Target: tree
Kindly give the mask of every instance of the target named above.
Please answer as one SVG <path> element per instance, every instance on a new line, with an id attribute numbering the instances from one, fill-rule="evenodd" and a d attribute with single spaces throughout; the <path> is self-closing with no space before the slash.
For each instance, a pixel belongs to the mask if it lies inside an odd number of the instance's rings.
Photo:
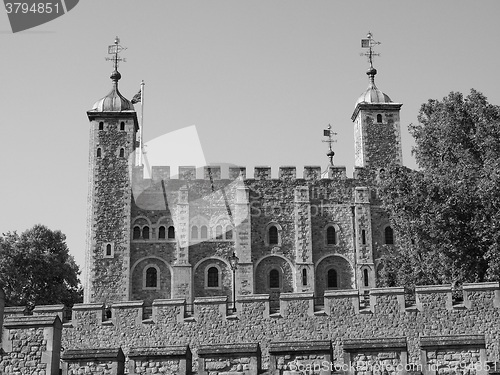
<path id="1" fill-rule="evenodd" d="M 26 305 L 31 308 L 36 305 L 49 304 L 64 304 L 69 306 L 82 301 L 82 290 L 79 284 L 78 276 L 80 272 L 78 267 L 73 258 L 69 253 L 65 240 L 65 235 L 59 231 L 53 231 L 42 225 L 36 225 L 32 228 L 27 230 L 20 235 L 16 232 L 9 232 L 0 236 L 0 287 L 6 292 L 6 305 Z"/>
<path id="2" fill-rule="evenodd" d="M 381 197 L 390 215 L 398 239 L 396 247 L 387 247 L 380 251 L 385 252 L 380 280 L 381 285 L 389 286 L 404 285 L 412 289 L 413 285 L 473 282 L 500 280 L 500 107 L 489 103 L 481 93 L 471 89 L 471 94 L 464 98 L 462 94 L 452 92 L 441 101 L 431 100 L 421 106 L 417 124 L 410 125 L 410 131 L 416 143 L 413 153 L 420 169 L 416 171 L 403 167 L 393 166 L 387 170 L 381 182 Z"/>

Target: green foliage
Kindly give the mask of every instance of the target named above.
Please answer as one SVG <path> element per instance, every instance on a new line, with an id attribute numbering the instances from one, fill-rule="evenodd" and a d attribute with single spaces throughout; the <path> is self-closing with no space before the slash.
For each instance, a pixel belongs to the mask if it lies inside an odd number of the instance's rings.
<path id="1" fill-rule="evenodd" d="M 0 236 L 0 286 L 6 292 L 6 305 L 26 305 L 30 307 L 47 304 L 64 304 L 69 306 L 82 301 L 82 290 L 79 286 L 79 269 L 73 258 L 69 253 L 68 248 L 65 242 L 66 236 L 59 231 L 53 231 L 42 225 L 35 225 L 34 227 L 24 232 L 20 235 L 15 232 L 9 232 Z"/>
<path id="2" fill-rule="evenodd" d="M 404 167 L 392 167 L 387 170 L 381 183 L 381 197 L 390 215 L 398 240 L 395 248 L 385 249 L 384 267 L 380 280 L 381 284 L 387 286 L 403 285 L 412 289 L 414 285 L 450 283 L 454 285 L 466 282 L 496 281 L 500 279 L 500 107 L 490 104 L 481 93 L 472 90 L 465 99 L 461 93 L 451 93 L 441 101 L 431 100 L 421 106 L 417 124 L 410 125 L 410 132 L 415 139 L 416 145 L 413 151 L 420 168 L 417 172 Z"/>

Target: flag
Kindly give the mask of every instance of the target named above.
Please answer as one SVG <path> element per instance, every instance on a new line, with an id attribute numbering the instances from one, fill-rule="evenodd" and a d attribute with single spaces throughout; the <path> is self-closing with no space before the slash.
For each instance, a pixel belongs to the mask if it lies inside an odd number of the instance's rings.
<path id="1" fill-rule="evenodd" d="M 324 129 L 324 136 L 330 137 L 329 136 L 331 135 L 331 131 L 328 129 Z"/>
<path id="2" fill-rule="evenodd" d="M 369 48 L 370 46 L 370 39 L 362 39 L 361 42 L 361 47 L 364 48 Z"/>
<path id="3" fill-rule="evenodd" d="M 131 103 L 133 104 L 140 103 L 142 99 L 142 92 L 140 89 L 139 92 L 132 98 Z"/>

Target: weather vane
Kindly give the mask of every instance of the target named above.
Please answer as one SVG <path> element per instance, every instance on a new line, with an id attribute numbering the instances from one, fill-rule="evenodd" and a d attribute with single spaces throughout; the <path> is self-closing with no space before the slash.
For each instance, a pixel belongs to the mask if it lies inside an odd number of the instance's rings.
<path id="1" fill-rule="evenodd" d="M 336 136 L 338 134 L 331 130 L 332 128 L 330 124 L 329 124 L 327 129 L 324 129 L 324 136 L 329 138 L 326 140 L 321 141 L 323 142 L 327 142 L 329 146 L 329 150 L 327 154 L 330 160 L 330 165 L 333 166 L 333 158 L 335 154 L 333 150 L 332 149 L 332 143 L 336 142 L 336 140 L 332 139 L 332 136 Z"/>
<path id="2" fill-rule="evenodd" d="M 113 57 L 109 57 L 105 58 L 107 62 L 108 61 L 113 61 L 113 67 L 116 72 L 120 61 L 126 62 L 126 59 L 123 58 L 123 59 L 119 57 L 119 53 L 122 51 L 127 49 L 127 48 L 120 45 L 120 38 L 116 37 L 113 45 L 108 46 L 108 54 L 110 55 L 114 55 Z"/>
<path id="3" fill-rule="evenodd" d="M 364 48 L 369 48 L 368 52 L 359 54 L 362 56 L 367 56 L 368 60 L 370 64 L 370 68 L 373 68 L 373 57 L 376 56 L 380 56 L 380 54 L 373 51 L 373 47 L 382 43 L 379 42 L 374 40 L 371 32 L 368 32 L 367 37 L 366 39 L 361 39 L 361 47 Z"/>

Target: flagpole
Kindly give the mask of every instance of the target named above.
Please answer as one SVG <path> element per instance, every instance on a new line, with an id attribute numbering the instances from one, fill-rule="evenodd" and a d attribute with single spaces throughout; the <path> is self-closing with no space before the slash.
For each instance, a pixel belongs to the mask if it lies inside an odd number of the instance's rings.
<path id="1" fill-rule="evenodd" d="M 139 166 L 143 165 L 143 119 L 144 105 L 144 88 L 145 84 L 143 79 L 141 82 L 141 108 L 140 125 L 140 129 L 139 150 Z"/>

